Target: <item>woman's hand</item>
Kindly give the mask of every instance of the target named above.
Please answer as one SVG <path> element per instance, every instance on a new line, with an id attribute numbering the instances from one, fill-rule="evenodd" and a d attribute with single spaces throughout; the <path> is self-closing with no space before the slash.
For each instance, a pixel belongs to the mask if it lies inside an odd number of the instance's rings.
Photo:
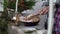
<path id="1" fill-rule="evenodd" d="M 32 14 L 32 16 L 27 17 L 26 20 L 29 20 L 38 15 L 46 14 L 49 10 L 49 7 L 46 7 L 41 10 L 36 14 Z"/>
<path id="2" fill-rule="evenodd" d="M 37 13 L 41 14 L 40 15 L 46 14 L 49 10 L 49 9 L 48 5 L 47 7 L 45 7 Z"/>

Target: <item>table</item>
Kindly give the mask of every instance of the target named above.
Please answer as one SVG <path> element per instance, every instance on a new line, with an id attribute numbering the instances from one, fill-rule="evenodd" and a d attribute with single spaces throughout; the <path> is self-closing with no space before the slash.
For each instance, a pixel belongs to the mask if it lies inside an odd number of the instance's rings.
<path id="1" fill-rule="evenodd" d="M 30 27 L 22 26 L 16 26 L 9 24 L 8 25 L 9 34 L 26 34 L 23 32 L 29 30 L 36 30 L 31 34 L 44 34 L 45 33 L 46 34 L 47 32 L 47 30 L 40 28 L 42 27 L 38 28 L 38 26 L 40 25 Z M 40 30 L 35 29 L 37 28 Z M 24 31 L 23 31 L 23 30 L 24 30 Z"/>

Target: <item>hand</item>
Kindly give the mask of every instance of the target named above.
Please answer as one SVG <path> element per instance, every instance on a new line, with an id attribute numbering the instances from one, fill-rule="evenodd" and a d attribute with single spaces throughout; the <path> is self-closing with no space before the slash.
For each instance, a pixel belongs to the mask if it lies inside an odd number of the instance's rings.
<path id="1" fill-rule="evenodd" d="M 41 10 L 39 12 L 40 15 L 45 14 L 49 11 L 49 7 L 47 7 L 49 6 L 45 7 Z"/>

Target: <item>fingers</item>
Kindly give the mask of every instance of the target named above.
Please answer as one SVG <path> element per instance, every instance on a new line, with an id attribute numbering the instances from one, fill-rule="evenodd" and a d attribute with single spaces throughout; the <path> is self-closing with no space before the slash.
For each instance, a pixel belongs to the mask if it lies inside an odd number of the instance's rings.
<path id="1" fill-rule="evenodd" d="M 43 8 L 40 12 L 39 10 L 39 14 L 44 15 L 42 14 L 46 14 L 49 10 L 49 7 L 47 7 Z"/>
<path id="2" fill-rule="evenodd" d="M 46 10 L 45 12 L 44 10 L 44 14 L 48 13 L 49 9 L 49 7 L 47 7 Z"/>
<path id="3" fill-rule="evenodd" d="M 40 13 L 40 15 L 44 13 L 43 9 L 41 9 L 38 13 L 39 15 Z"/>

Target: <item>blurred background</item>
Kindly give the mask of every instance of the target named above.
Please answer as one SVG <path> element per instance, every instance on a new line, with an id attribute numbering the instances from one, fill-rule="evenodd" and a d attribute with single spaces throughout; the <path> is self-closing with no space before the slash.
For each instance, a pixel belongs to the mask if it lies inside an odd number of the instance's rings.
<path id="1" fill-rule="evenodd" d="M 10 20 L 11 17 L 13 17 L 14 14 L 15 13 L 15 8 L 16 8 L 16 0 L 0 0 L 0 34 L 8 34 L 9 32 L 8 32 L 8 24 L 9 24 Z M 27 14 L 32 14 L 38 12 L 40 9 L 43 8 L 45 5 L 49 5 L 49 0 L 18 0 L 18 13 L 27 13 Z M 47 14 L 44 15 L 40 15 L 41 20 L 40 20 L 39 24 L 36 26 L 38 28 L 44 29 L 45 28 L 44 25 L 47 22 L 46 19 L 47 19 Z M 35 26 L 34 27 L 35 27 Z"/>

